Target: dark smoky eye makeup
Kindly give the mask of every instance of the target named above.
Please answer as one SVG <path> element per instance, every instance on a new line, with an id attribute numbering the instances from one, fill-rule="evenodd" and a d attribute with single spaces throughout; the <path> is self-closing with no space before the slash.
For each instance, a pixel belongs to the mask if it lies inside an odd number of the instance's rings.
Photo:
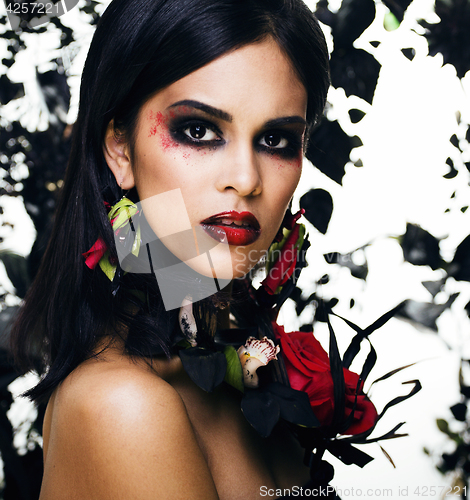
<path id="1" fill-rule="evenodd" d="M 256 148 L 271 155 L 279 156 L 288 159 L 292 159 L 297 157 L 300 153 L 302 149 L 302 142 L 303 134 L 295 131 L 284 129 L 274 129 L 265 131 L 256 138 Z"/>
<path id="2" fill-rule="evenodd" d="M 224 144 L 223 133 L 216 124 L 198 116 L 191 116 L 185 115 L 180 117 L 176 117 L 170 120 L 168 127 L 170 133 L 173 139 L 179 143 L 199 147 L 212 147 Z"/>

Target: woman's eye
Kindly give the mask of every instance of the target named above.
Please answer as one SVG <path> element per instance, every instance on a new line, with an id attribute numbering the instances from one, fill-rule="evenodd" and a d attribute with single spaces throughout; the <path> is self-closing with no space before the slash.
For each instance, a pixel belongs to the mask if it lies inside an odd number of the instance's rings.
<path id="1" fill-rule="evenodd" d="M 205 126 L 201 124 L 196 124 L 187 127 L 183 130 L 184 134 L 189 138 L 195 141 L 213 141 L 219 139 L 216 133 Z"/>
<path id="2" fill-rule="evenodd" d="M 260 144 L 263 146 L 276 149 L 284 149 L 289 145 L 289 141 L 279 133 L 273 132 L 272 133 L 268 133 L 263 136 L 260 141 Z"/>

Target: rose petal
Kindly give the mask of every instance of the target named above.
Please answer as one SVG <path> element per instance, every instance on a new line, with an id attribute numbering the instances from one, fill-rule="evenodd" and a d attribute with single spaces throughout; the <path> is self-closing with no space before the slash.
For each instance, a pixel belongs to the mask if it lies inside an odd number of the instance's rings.
<path id="1" fill-rule="evenodd" d="M 100 237 L 93 245 L 88 251 L 82 254 L 85 259 L 85 263 L 90 269 L 94 269 L 98 264 L 101 259 L 106 252 L 107 248 L 104 240 Z"/>

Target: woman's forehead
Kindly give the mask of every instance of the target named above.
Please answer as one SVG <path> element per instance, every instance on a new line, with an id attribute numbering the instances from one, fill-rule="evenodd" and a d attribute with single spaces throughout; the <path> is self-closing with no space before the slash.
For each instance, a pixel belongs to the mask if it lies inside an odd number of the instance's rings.
<path id="1" fill-rule="evenodd" d="M 259 114 L 274 115 L 296 114 L 305 117 L 307 101 L 307 92 L 297 75 L 290 60 L 271 37 L 261 42 L 247 45 L 222 56 L 170 85 L 156 94 L 146 105 L 153 107 L 165 108 L 174 107 L 176 102 L 189 100 L 201 102 L 222 110 L 236 119 L 254 111 Z"/>

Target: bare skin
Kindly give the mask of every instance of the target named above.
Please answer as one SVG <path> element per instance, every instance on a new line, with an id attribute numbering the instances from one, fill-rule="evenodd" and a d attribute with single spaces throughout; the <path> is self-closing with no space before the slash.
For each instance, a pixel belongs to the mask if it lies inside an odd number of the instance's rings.
<path id="1" fill-rule="evenodd" d="M 269 439 L 262 439 L 250 426 L 241 413 L 239 401 L 223 387 L 209 394 L 196 387 L 185 373 L 178 358 L 155 360 L 153 371 L 144 360 L 134 361 L 124 354 L 120 346 L 116 345 L 79 366 L 54 393 L 49 403 L 44 424 L 44 448 L 45 470 L 40 500 L 83 500 L 156 499 L 247 500 L 260 498 L 260 487 L 285 488 L 304 484 L 308 479 L 308 469 L 302 465 L 302 451 L 286 429 L 279 427 Z"/>

